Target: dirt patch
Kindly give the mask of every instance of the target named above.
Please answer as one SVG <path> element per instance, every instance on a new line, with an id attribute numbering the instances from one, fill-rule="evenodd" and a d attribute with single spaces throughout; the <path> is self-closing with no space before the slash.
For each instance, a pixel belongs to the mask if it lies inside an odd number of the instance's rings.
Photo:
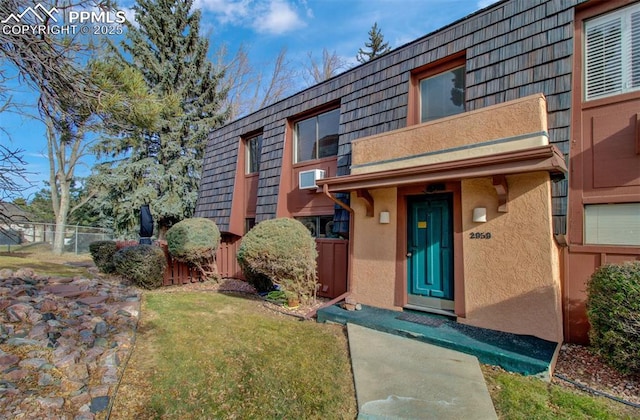
<path id="1" fill-rule="evenodd" d="M 588 347 L 572 344 L 564 344 L 561 349 L 556 367 L 555 373 L 597 391 L 605 393 L 617 398 L 640 405 L 640 375 L 626 375 L 617 371 L 605 363 L 602 358 L 592 352 Z M 569 387 L 576 387 L 568 382 L 554 376 L 554 382 Z"/>

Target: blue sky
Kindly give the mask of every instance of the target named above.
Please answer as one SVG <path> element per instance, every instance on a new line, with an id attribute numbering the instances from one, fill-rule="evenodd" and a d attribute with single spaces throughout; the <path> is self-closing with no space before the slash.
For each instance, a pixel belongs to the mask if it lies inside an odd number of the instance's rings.
<path id="1" fill-rule="evenodd" d="M 212 56 L 224 42 L 232 54 L 242 45 L 248 52 L 252 67 L 268 69 L 282 48 L 287 47 L 287 56 L 292 65 L 302 67 L 309 61 L 308 54 L 320 60 L 324 48 L 338 55 L 350 66 L 358 64 L 355 58 L 358 49 L 363 47 L 368 38 L 367 32 L 376 21 L 390 47 L 395 48 L 449 24 L 495 2 L 495 0 L 195 0 L 194 7 L 202 10 L 202 35 L 209 37 Z M 0 132 L 0 142 L 13 149 L 19 148 L 24 150 L 24 157 L 28 164 L 29 178 L 35 187 L 26 191 L 26 197 L 44 186 L 42 181 L 48 179 L 48 165 L 44 125 L 38 121 L 13 113 L 0 113 L 0 127 L 6 132 Z M 14 102 L 33 107 L 37 96 L 15 81 L 12 85 Z M 82 166 L 77 169 L 76 176 L 87 176 L 94 159 L 86 157 Z M 119 9 L 131 16 L 131 1 L 121 1 Z M 26 111 L 36 112 L 32 107 Z"/>

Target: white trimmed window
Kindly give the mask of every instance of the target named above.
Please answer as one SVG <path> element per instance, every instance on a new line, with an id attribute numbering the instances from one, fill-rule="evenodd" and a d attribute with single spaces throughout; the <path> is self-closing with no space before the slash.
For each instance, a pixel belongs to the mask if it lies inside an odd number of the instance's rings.
<path id="1" fill-rule="evenodd" d="M 585 100 L 591 100 L 613 95 L 640 90 L 640 3 L 638 3 L 592 19 L 585 21 L 585 43 L 584 48 L 585 66 Z"/>
<path id="2" fill-rule="evenodd" d="M 586 205 L 584 216 L 585 227 L 584 228 L 585 244 L 604 245 L 627 245 L 636 246 L 640 245 L 640 203 L 622 203 L 618 204 L 606 204 Z"/>

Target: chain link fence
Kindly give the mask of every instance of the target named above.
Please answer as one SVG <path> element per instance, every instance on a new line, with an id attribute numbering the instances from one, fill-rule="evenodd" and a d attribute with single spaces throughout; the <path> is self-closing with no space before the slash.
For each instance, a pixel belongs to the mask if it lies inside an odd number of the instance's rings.
<path id="1" fill-rule="evenodd" d="M 18 223 L 11 223 L 0 227 L 0 250 L 10 252 L 12 248 L 32 244 L 42 243 L 53 244 L 55 236 L 55 224 L 45 223 L 22 222 Z M 100 240 L 109 240 L 113 239 L 113 232 L 108 229 L 98 227 L 76 226 L 66 226 L 64 238 L 65 251 L 77 254 L 89 253 L 89 243 Z"/>

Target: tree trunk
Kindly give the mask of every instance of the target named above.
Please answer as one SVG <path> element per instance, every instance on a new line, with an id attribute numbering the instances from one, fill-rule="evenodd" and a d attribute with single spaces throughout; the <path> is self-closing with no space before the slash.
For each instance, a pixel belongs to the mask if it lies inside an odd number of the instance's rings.
<path id="1" fill-rule="evenodd" d="M 59 207 L 56 213 L 56 222 L 55 233 L 52 252 L 56 255 L 60 255 L 64 253 L 64 244 L 66 226 L 70 204 L 70 183 L 66 182 L 60 182 L 59 185 L 60 190 L 59 193 Z"/>

